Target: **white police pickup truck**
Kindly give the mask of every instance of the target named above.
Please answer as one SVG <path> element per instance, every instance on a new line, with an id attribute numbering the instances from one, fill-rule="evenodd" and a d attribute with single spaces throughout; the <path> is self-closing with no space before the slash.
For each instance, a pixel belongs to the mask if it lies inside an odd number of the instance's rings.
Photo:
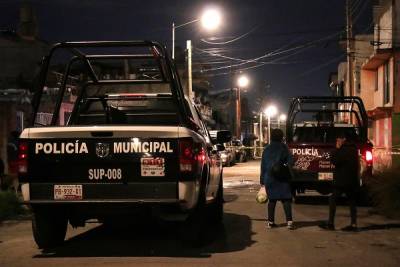
<path id="1" fill-rule="evenodd" d="M 156 42 L 144 41 L 103 42 L 68 42 L 55 45 L 44 60 L 35 99 L 33 126 L 25 129 L 20 136 L 19 155 L 19 176 L 24 202 L 32 208 L 33 214 L 32 220 L 34 239 L 40 248 L 54 247 L 64 241 L 68 222 L 74 227 L 83 226 L 88 219 L 106 220 L 135 215 L 137 209 L 146 209 L 156 216 L 187 220 L 188 224 L 207 218 L 206 224 L 221 221 L 223 213 L 222 167 L 216 145 L 230 140 L 230 132 L 220 131 L 212 139 L 196 108 L 183 94 L 178 75 L 164 48 Z"/>

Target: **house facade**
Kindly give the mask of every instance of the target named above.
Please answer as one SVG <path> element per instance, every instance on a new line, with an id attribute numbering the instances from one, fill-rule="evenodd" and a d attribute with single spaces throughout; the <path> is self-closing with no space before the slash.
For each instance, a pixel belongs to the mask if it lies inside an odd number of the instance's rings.
<path id="1" fill-rule="evenodd" d="M 374 30 L 373 39 L 370 43 L 373 49 L 361 66 L 360 81 L 360 96 L 363 100 L 367 110 L 370 121 L 370 127 L 369 136 L 374 145 L 374 152 L 375 166 L 380 169 L 399 164 L 400 160 L 399 154 L 400 150 L 400 70 L 399 66 L 400 62 L 400 2 L 395 0 L 381 0 L 378 5 L 374 6 Z"/>

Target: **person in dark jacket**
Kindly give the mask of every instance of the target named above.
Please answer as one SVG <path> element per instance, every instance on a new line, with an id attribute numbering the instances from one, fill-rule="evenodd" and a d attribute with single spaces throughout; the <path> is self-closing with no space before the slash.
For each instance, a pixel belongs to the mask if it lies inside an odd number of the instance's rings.
<path id="1" fill-rule="evenodd" d="M 336 210 L 336 204 L 337 198 L 344 194 L 345 194 L 349 202 L 351 219 L 351 224 L 341 229 L 347 231 L 353 231 L 357 230 L 357 213 L 356 202 L 359 185 L 359 180 L 358 176 L 359 168 L 358 150 L 355 144 L 347 140 L 345 134 L 341 134 L 337 136 L 336 143 L 336 148 L 331 157 L 331 161 L 335 166 L 333 177 L 333 191 L 330 197 L 329 204 L 329 217 L 328 221 L 319 226 L 324 229 L 331 230 L 335 230 L 334 222 Z"/>
<path id="2" fill-rule="evenodd" d="M 290 179 L 283 180 L 276 177 L 274 175 L 271 171 L 273 167 L 277 162 L 281 162 L 289 166 L 293 166 L 293 158 L 289 151 L 288 147 L 283 142 L 283 132 L 279 129 L 273 129 L 271 132 L 271 143 L 265 147 L 262 157 L 261 165 L 260 182 L 261 186 L 265 186 L 268 195 L 267 214 L 267 228 L 271 228 L 276 226 L 274 218 L 275 214 L 275 209 L 277 201 L 281 201 L 285 212 L 287 222 L 287 226 L 289 229 L 293 229 L 292 209 L 291 207 L 292 195 L 290 183 Z"/>

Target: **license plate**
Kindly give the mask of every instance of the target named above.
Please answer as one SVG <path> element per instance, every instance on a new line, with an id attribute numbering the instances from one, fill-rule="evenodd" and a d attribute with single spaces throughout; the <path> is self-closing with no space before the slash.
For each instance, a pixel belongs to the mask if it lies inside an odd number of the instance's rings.
<path id="1" fill-rule="evenodd" d="M 82 198 L 82 194 L 83 190 L 82 189 L 82 185 L 54 185 L 54 199 L 57 200 L 81 200 Z"/>
<path id="2" fill-rule="evenodd" d="M 164 158 L 157 157 L 159 158 L 141 158 L 141 176 L 165 176 L 165 162 Z"/>
<path id="3" fill-rule="evenodd" d="M 318 175 L 318 180 L 333 180 L 333 173 L 329 172 L 319 172 Z"/>

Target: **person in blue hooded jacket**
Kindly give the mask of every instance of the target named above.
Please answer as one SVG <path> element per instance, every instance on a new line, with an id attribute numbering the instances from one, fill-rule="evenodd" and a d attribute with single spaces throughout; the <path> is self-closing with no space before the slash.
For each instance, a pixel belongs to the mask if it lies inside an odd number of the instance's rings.
<path id="1" fill-rule="evenodd" d="M 274 165 L 278 162 L 285 164 L 287 164 L 290 169 L 293 164 L 293 158 L 287 146 L 283 142 L 283 132 L 279 129 L 273 129 L 271 132 L 271 140 L 270 144 L 266 146 L 263 152 L 261 164 L 260 184 L 265 187 L 268 195 L 267 214 L 267 228 L 272 228 L 276 226 L 275 221 L 275 209 L 277 201 L 282 201 L 283 206 L 286 217 L 288 229 L 293 229 L 292 209 L 291 205 L 292 197 L 292 193 L 290 183 L 290 179 L 280 179 L 274 176 L 273 172 L 271 170 Z"/>

